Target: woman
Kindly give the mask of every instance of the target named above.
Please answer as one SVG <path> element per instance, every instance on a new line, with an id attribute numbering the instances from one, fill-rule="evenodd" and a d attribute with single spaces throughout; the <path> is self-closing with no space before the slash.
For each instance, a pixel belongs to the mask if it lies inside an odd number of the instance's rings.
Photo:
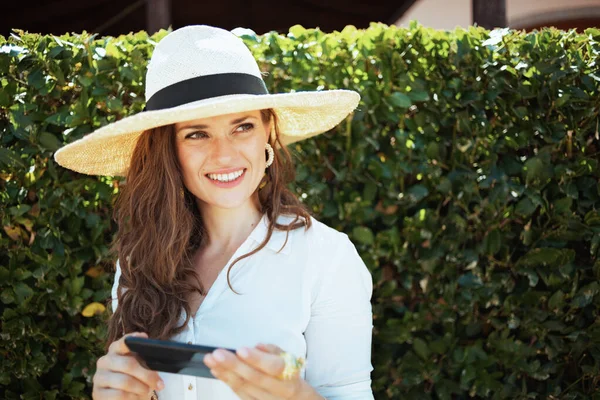
<path id="1" fill-rule="evenodd" d="M 293 177 L 293 166 L 285 145 L 330 130 L 357 106 L 359 94 L 346 90 L 268 94 L 254 57 L 241 40 L 228 31 L 208 26 L 188 26 L 170 33 L 155 47 L 146 76 L 146 110 L 108 125 L 56 152 L 55 160 L 63 166 L 86 174 L 126 176 L 114 211 L 120 227 L 112 249 L 118 256 L 112 295 L 113 312 L 108 327 L 107 354 L 98 360 L 93 393 L 94 399 L 143 398 L 178 399 L 372 399 L 371 383 L 372 277 L 347 236 L 315 220 L 286 186 Z M 124 343 L 124 336 L 132 335 L 234 349 L 235 353 L 219 349 L 203 359 L 217 380 L 147 370 Z M 305 369 L 299 368 L 306 357 Z"/>

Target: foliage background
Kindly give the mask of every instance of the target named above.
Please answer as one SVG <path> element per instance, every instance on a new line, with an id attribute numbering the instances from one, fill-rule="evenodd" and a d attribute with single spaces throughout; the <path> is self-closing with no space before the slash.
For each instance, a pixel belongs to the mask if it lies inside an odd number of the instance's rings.
<path id="1" fill-rule="evenodd" d="M 291 186 L 322 221 L 351 235 L 374 278 L 373 388 L 378 399 L 552 398 L 569 399 L 598 398 L 600 359 L 599 283 L 600 199 L 598 156 L 600 31 L 591 29 L 582 34 L 549 29 L 531 33 L 473 28 L 442 33 L 413 24 L 407 29 L 375 24 L 363 31 L 350 26 L 330 34 L 295 26 L 288 33 L 242 36 L 258 59 L 270 92 L 342 88 L 356 89 L 363 96 L 358 110 L 333 131 L 291 147 L 298 159 L 297 180 Z M 143 109 L 144 70 L 155 45 L 167 32 L 163 31 L 149 37 L 144 31 L 115 38 L 90 35 L 41 36 L 16 30 L 9 38 L 0 37 L 0 215 L 2 226 L 0 233 L 0 399 L 89 398 L 96 359 L 101 355 L 114 261 L 107 259 L 107 246 L 117 228 L 109 216 L 121 178 L 83 176 L 54 164 L 53 151 L 103 125 Z"/>

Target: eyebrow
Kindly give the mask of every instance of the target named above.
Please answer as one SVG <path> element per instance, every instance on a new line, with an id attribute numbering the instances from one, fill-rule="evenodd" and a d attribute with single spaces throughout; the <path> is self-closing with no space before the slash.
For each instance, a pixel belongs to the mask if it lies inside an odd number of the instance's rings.
<path id="1" fill-rule="evenodd" d="M 179 129 L 179 132 L 190 129 L 204 129 L 209 128 L 209 125 L 199 124 L 195 125 L 192 125 L 183 127 Z M 256 119 L 256 117 L 249 115 L 247 115 L 230 121 L 230 125 L 234 125 L 239 123 L 247 119 L 251 118 Z"/>

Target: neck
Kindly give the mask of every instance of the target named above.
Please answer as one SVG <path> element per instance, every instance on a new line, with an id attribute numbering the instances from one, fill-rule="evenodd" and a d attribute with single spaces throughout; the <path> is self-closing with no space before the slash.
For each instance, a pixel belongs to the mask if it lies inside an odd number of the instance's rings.
<path id="1" fill-rule="evenodd" d="M 254 201 L 249 201 L 245 204 L 237 208 L 233 208 L 229 209 L 216 207 L 206 204 L 202 204 L 200 208 L 202 219 L 207 235 L 206 247 L 216 248 L 225 250 L 239 247 L 247 238 L 262 218 L 262 214 Z"/>

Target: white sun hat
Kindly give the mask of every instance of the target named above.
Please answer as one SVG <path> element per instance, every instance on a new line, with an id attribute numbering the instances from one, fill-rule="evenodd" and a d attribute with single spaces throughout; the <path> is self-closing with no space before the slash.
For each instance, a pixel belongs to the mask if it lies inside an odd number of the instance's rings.
<path id="1" fill-rule="evenodd" d="M 240 38 L 225 29 L 202 25 L 192 25 L 175 30 L 164 37 L 156 46 L 147 67 L 145 92 L 146 108 L 141 112 L 106 125 L 85 136 L 59 149 L 54 155 L 55 161 L 63 167 L 88 175 L 126 176 L 132 153 L 138 138 L 145 130 L 178 122 L 234 113 L 272 108 L 278 116 L 281 142 L 285 145 L 311 137 L 330 130 L 345 118 L 357 107 L 360 97 L 357 92 L 350 90 L 327 90 L 269 94 L 256 61 L 248 48 Z"/>

